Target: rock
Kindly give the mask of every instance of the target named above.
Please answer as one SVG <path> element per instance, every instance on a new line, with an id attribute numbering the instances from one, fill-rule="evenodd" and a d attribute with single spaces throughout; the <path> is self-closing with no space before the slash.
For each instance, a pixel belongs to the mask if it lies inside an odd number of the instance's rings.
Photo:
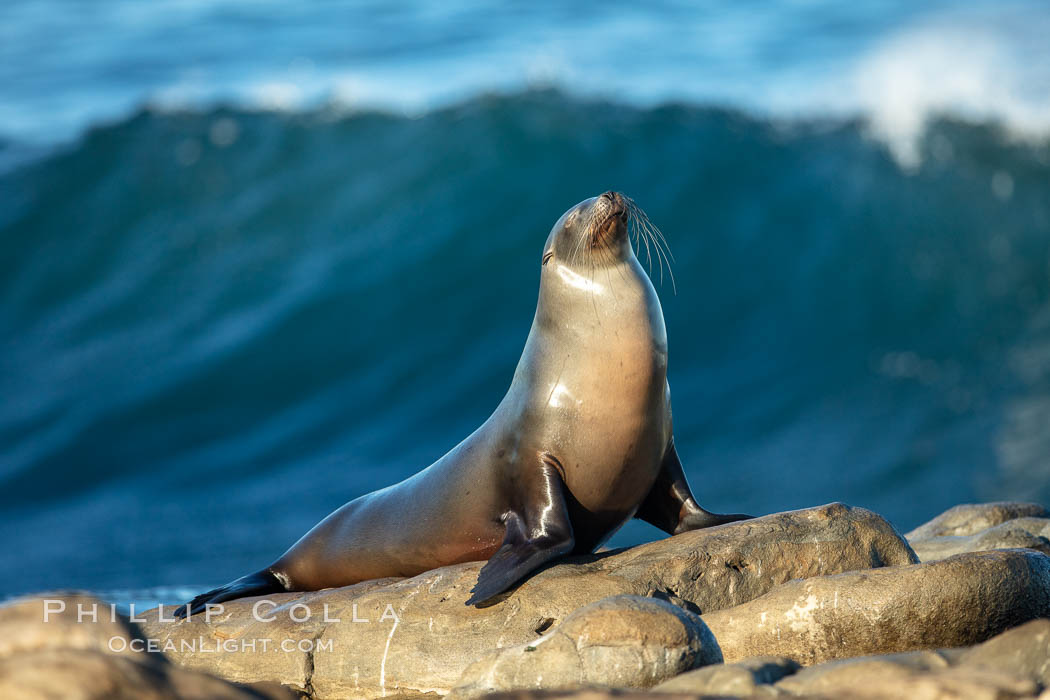
<path id="1" fill-rule="evenodd" d="M 486 696 L 486 700 L 655 700 L 698 700 L 694 694 L 680 694 L 658 693 L 651 691 L 628 690 L 601 688 L 587 688 L 573 691 L 532 690 L 494 693 Z"/>
<path id="2" fill-rule="evenodd" d="M 916 658 L 901 655 L 897 657 L 875 657 L 832 662 L 806 669 L 777 683 L 775 687 L 795 695 L 810 695 L 834 697 L 844 696 L 859 698 L 906 698 L 918 700 L 932 700 L 965 698 L 975 700 L 1005 700 L 1011 698 L 1033 698 L 1040 689 L 1033 681 L 983 669 L 938 667 L 936 661 L 929 666 Z"/>
<path id="3" fill-rule="evenodd" d="M 900 680 L 913 677 L 923 672 L 946 669 L 950 667 L 950 658 L 937 651 L 922 650 L 910 652 L 835 660 L 804 668 L 798 672 L 777 682 L 777 687 L 793 694 L 815 693 L 839 690 L 851 686 L 869 684 L 872 679 Z"/>
<path id="4" fill-rule="evenodd" d="M 89 596 L 74 594 L 52 594 L 37 598 L 16 600 L 0 607 L 0 697 L 30 700 L 37 698 L 103 699 L 234 700 L 292 698 L 296 696 L 274 683 L 250 687 L 236 685 L 210 675 L 173 666 L 162 655 L 147 652 L 147 643 L 136 626 L 117 613 L 111 605 Z"/>
<path id="5" fill-rule="evenodd" d="M 1050 557 L 1041 553 L 1022 549 L 963 554 L 932 563 L 870 570 L 789 582 L 748 603 L 702 616 L 718 640 L 728 664 L 752 656 L 771 655 L 786 656 L 808 665 L 832 659 L 911 650 L 972 645 L 1012 627 L 1038 617 L 1050 616 Z"/>
<path id="6" fill-rule="evenodd" d="M 774 686 L 770 687 L 762 686 L 760 697 L 778 696 L 783 698 L 825 700 L 832 698 L 854 698 L 896 700 L 1006 700 L 1035 697 L 1028 692 L 1032 685 L 1028 682 L 1017 682 L 991 674 L 950 670 L 895 680 L 872 679 L 868 685 L 859 687 L 848 686 L 835 688 L 824 693 L 807 693 L 803 695 L 790 695 Z M 491 694 L 485 700 L 698 700 L 695 694 L 667 694 L 639 691 L 621 691 L 609 689 L 587 689 L 576 691 L 523 691 Z"/>
<path id="7" fill-rule="evenodd" d="M 733 664 L 709 666 L 683 674 L 657 686 L 652 690 L 697 695 L 717 695 L 723 697 L 826 697 L 951 699 L 966 698 L 1031 698 L 1047 687 L 1050 676 L 1050 620 L 1039 619 L 1009 630 L 979 645 L 971 647 L 916 651 L 831 661 L 801 669 L 791 660 L 780 657 L 757 657 Z"/>
<path id="8" fill-rule="evenodd" d="M 906 537 L 910 541 L 946 536 L 966 536 L 975 534 L 1014 519 L 1026 517 L 1046 518 L 1050 516 L 1050 511 L 1037 503 L 1013 502 L 995 502 L 984 504 L 971 504 L 957 505 L 908 533 Z"/>
<path id="9" fill-rule="evenodd" d="M 763 691 L 774 692 L 770 685 L 796 672 L 802 667 L 794 660 L 784 657 L 767 657 L 750 658 L 733 664 L 720 664 L 712 665 L 682 674 L 655 686 L 654 691 L 666 693 L 687 693 L 695 695 L 738 696 L 749 696 L 757 694 L 770 694 Z"/>
<path id="10" fill-rule="evenodd" d="M 208 674 L 180 668 L 161 661 L 159 657 L 148 657 L 137 660 L 127 656 L 118 656 L 90 650 L 51 648 L 0 658 L 0 697 L 24 700 L 62 698 L 68 700 L 109 700 L 115 698 L 127 700 L 259 700 L 266 698 L 293 700 L 297 696 L 275 685 L 268 688 L 238 686 Z"/>
<path id="11" fill-rule="evenodd" d="M 147 635 L 175 644 L 168 656 L 187 667 L 205 669 L 238 683 L 268 680 L 311 692 L 318 698 L 340 697 L 363 698 L 422 692 L 448 693 L 470 664 L 496 649 L 528 644 L 584 606 L 607 597 L 626 594 L 662 598 L 694 612 L 712 611 L 745 603 L 787 581 L 874 567 L 904 565 L 918 561 L 909 546 L 885 520 L 867 510 L 832 504 L 682 534 L 618 552 L 574 558 L 541 571 L 491 605 L 480 609 L 463 605 L 483 563 L 478 562 L 441 568 L 409 579 L 374 581 L 322 592 L 271 595 L 265 600 L 249 599 L 230 602 L 208 622 L 203 614 L 178 623 L 160 621 L 160 610 L 144 613 Z M 199 645 L 181 646 L 199 640 L 207 647 L 203 652 Z M 262 617 L 253 619 L 256 604 Z"/>
<path id="12" fill-rule="evenodd" d="M 936 561 L 960 553 L 1012 548 L 1028 548 L 1050 554 L 1050 518 L 1025 517 L 1009 520 L 971 535 L 950 535 L 912 540 L 911 545 L 922 562 Z"/>
<path id="13" fill-rule="evenodd" d="M 967 649 L 959 655 L 956 661 L 957 665 L 993 670 L 1035 681 L 1044 688 L 1050 688 L 1050 620 L 1041 619 L 1032 621 L 1003 633 L 977 646 Z"/>
<path id="14" fill-rule="evenodd" d="M 0 606 L 0 659 L 26 652 L 53 649 L 97 651 L 108 654 L 135 654 L 129 642 L 140 637 L 140 632 L 124 616 L 117 614 L 114 606 L 91 596 L 74 593 L 57 592 L 36 597 L 15 599 Z"/>
<path id="15" fill-rule="evenodd" d="M 781 513 L 718 527 L 694 531 L 627 550 L 607 560 L 607 570 L 619 577 L 645 584 L 644 595 L 665 596 L 673 602 L 680 602 L 700 613 L 731 607 L 758 597 L 780 584 L 791 580 L 855 570 L 916 563 L 918 559 L 902 537 L 887 521 L 870 511 L 835 503 L 815 508 Z M 551 574 L 547 580 L 570 579 L 576 574 L 569 568 L 556 567 L 542 574 Z"/>
<path id="16" fill-rule="evenodd" d="M 560 689 L 594 685 L 639 688 L 649 687 L 690 669 L 722 661 L 721 653 L 713 636 L 698 616 L 660 600 L 627 595 L 608 598 L 575 611 L 562 623 L 539 638 L 528 643 L 499 650 L 470 665 L 450 695 L 450 700 L 479 696 L 494 691 L 525 689 Z"/>

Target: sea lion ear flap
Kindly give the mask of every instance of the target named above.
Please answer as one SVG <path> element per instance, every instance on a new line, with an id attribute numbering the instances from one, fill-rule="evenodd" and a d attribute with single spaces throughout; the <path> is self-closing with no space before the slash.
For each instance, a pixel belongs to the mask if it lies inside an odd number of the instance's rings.
<path id="1" fill-rule="evenodd" d="M 575 544 L 564 496 L 564 483 L 558 470 L 542 457 L 537 476 L 521 496 L 522 507 L 503 514 L 506 531 L 505 538 L 500 548 L 480 570 L 478 581 L 465 605 L 479 605 L 505 591 L 544 564 L 572 550 Z"/>

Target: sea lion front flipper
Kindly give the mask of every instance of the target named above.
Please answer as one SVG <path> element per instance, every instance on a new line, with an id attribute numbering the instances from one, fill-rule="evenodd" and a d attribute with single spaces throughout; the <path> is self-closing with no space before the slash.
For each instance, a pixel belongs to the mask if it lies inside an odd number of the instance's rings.
<path id="1" fill-rule="evenodd" d="M 657 479 L 636 513 L 634 517 L 649 523 L 672 535 L 695 529 L 699 529 L 752 518 L 753 516 L 742 514 L 720 514 L 712 513 L 700 507 L 691 492 L 672 438 L 665 455 Z"/>
<path id="2" fill-rule="evenodd" d="M 503 514 L 506 532 L 502 545 L 481 569 L 478 580 L 466 605 L 477 605 L 503 592 L 545 563 L 573 549 L 574 538 L 564 496 L 564 483 L 552 457 L 543 454 L 538 475 L 519 496 L 520 506 Z"/>

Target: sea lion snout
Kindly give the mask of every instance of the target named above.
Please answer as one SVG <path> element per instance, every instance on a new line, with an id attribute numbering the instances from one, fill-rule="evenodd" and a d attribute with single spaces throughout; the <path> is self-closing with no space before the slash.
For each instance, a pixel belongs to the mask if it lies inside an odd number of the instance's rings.
<path id="1" fill-rule="evenodd" d="M 619 193 L 614 191 L 607 191 L 593 200 L 591 220 L 592 231 L 591 240 L 591 247 L 604 247 L 623 237 L 629 217 L 629 209 L 627 200 Z"/>
<path id="2" fill-rule="evenodd" d="M 627 205 L 627 201 L 621 193 L 610 190 L 598 196 L 594 204 L 594 221 L 596 226 L 605 226 L 617 218 L 621 224 L 627 224 L 629 213 Z"/>
<path id="3" fill-rule="evenodd" d="M 620 193 L 610 190 L 599 195 L 599 212 L 605 212 L 608 216 L 618 217 L 626 223 L 628 213 L 628 209 L 624 198 Z"/>

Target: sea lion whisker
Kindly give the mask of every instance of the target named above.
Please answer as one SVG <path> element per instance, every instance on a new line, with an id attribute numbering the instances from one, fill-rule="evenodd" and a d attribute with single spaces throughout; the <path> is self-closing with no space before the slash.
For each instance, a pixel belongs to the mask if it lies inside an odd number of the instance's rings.
<path id="1" fill-rule="evenodd" d="M 591 235 L 590 230 L 590 226 L 588 226 L 586 233 L 579 237 L 577 247 L 579 258 L 581 260 L 589 260 L 590 237 Z"/>
<path id="2" fill-rule="evenodd" d="M 625 201 L 629 210 L 638 223 L 640 229 L 644 234 L 643 239 L 647 241 L 651 239 L 657 255 L 660 269 L 660 280 L 663 284 L 663 266 L 666 261 L 669 277 L 670 277 L 674 294 L 678 293 L 672 267 L 673 256 L 668 242 L 660 229 L 653 224 L 646 213 L 630 197 L 624 197 Z"/>
<path id="3" fill-rule="evenodd" d="M 650 231 L 655 234 L 655 238 L 659 240 L 663 244 L 665 252 L 672 261 L 675 258 L 671 252 L 669 244 L 666 238 L 660 229 L 645 216 L 645 222 Z"/>
<path id="4" fill-rule="evenodd" d="M 659 240 L 663 243 L 666 252 L 673 261 L 673 255 L 671 252 L 669 243 L 664 235 L 660 229 L 654 224 L 650 221 L 647 222 L 654 232 Z"/>
<path id="5" fill-rule="evenodd" d="M 635 235 L 636 239 L 644 242 L 646 249 L 648 266 L 650 275 L 652 275 L 652 253 L 650 249 L 649 236 L 645 227 L 645 223 L 648 219 L 644 212 L 630 197 L 624 197 L 625 203 L 630 213 L 630 222 Z"/>
<path id="6" fill-rule="evenodd" d="M 625 198 L 629 208 L 640 223 L 644 227 L 652 233 L 664 244 L 665 250 L 672 260 L 674 256 L 670 254 L 670 247 L 665 237 L 660 229 L 653 224 L 644 210 L 639 207 L 636 202 L 629 198 Z"/>
<path id="7" fill-rule="evenodd" d="M 666 241 L 664 238 L 663 243 L 664 257 L 667 267 L 669 277 L 670 277 L 674 294 L 677 294 L 676 283 L 673 271 L 673 265 L 672 267 L 673 257 Z M 654 243 L 658 241 L 657 237 L 653 237 Z M 655 230 L 659 233 L 659 229 Z M 662 239 L 662 234 L 660 234 L 660 235 Z"/>
<path id="8" fill-rule="evenodd" d="M 590 267 L 590 275 L 588 288 L 596 320 L 597 325 L 601 327 L 601 319 L 598 311 L 595 293 L 595 286 L 594 279 L 595 271 L 597 267 L 593 249 L 589 257 Z"/>
<path id="9" fill-rule="evenodd" d="M 663 272 L 664 262 L 662 249 L 658 242 L 653 235 L 648 223 L 648 219 L 644 217 L 644 211 L 642 214 L 642 229 L 647 239 L 651 240 L 657 257 L 660 276 L 660 283 L 663 284 Z"/>
<path id="10" fill-rule="evenodd" d="M 676 288 L 676 283 L 672 269 L 671 262 L 668 258 L 669 252 L 665 250 L 663 254 L 663 263 L 666 263 L 668 274 L 672 284 L 673 292 L 676 296 L 677 291 Z M 663 264 L 661 264 L 661 284 L 663 281 L 663 276 L 662 274 Z M 656 244 L 657 240 L 654 236 L 654 244 Z M 659 251 L 661 247 L 657 246 L 657 250 Z"/>
<path id="11" fill-rule="evenodd" d="M 633 218 L 629 216 L 626 228 L 628 237 L 630 241 L 632 249 L 635 251 L 636 256 L 640 258 L 641 251 L 638 242 L 636 229 Z"/>
<path id="12" fill-rule="evenodd" d="M 570 266 L 575 266 L 578 260 L 578 257 L 586 235 L 577 237 L 576 243 L 570 262 Z"/>
<path id="13" fill-rule="evenodd" d="M 634 228 L 634 232 L 636 241 L 640 240 L 644 243 L 646 251 L 648 267 L 650 276 L 652 275 L 652 256 L 649 241 L 647 236 L 643 234 L 637 222 L 637 217 L 632 216 L 632 220 Z"/>

